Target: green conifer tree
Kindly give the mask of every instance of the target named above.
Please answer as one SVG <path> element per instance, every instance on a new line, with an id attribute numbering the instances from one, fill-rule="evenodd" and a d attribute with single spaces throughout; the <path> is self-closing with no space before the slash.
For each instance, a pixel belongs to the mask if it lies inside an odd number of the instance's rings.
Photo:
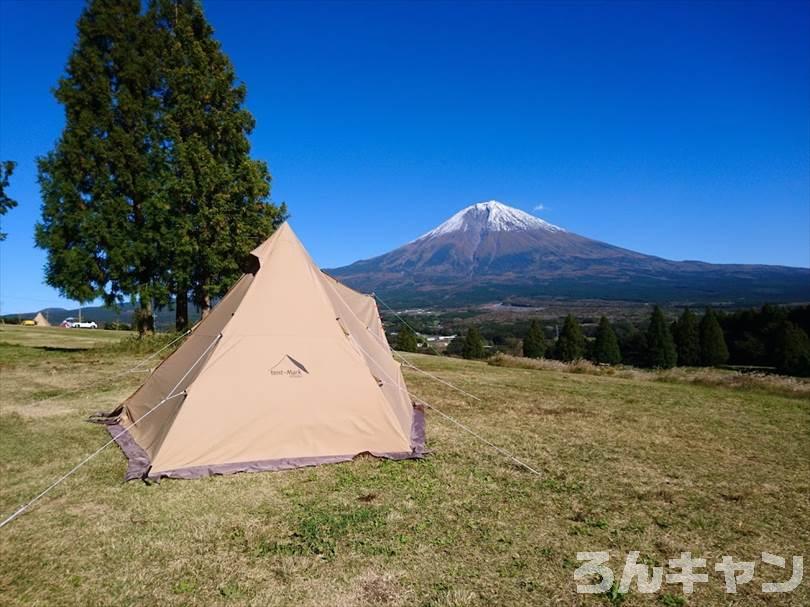
<path id="1" fill-rule="evenodd" d="M 599 323 L 596 334 L 593 350 L 593 356 L 592 360 L 597 363 L 614 365 L 621 363 L 621 354 L 617 338 L 610 323 L 606 317 L 602 316 Z"/>
<path id="2" fill-rule="evenodd" d="M 677 353 L 672 335 L 660 307 L 656 305 L 652 313 L 650 323 L 646 334 L 647 350 L 647 366 L 654 368 L 661 368 L 665 369 L 674 367 L 677 362 Z"/>
<path id="3" fill-rule="evenodd" d="M 9 179 L 13 172 L 17 164 L 13 161 L 2 161 L 0 164 L 0 216 L 4 215 L 11 209 L 17 206 L 17 202 L 9 197 L 5 191 L 9 184 Z M 7 234 L 0 231 L 0 242 L 6 239 Z"/>
<path id="4" fill-rule="evenodd" d="M 406 325 L 402 325 L 398 333 L 395 349 L 399 351 L 410 352 L 417 352 L 418 346 L 417 336 L 411 328 Z"/>
<path id="5" fill-rule="evenodd" d="M 459 334 L 454 337 L 449 343 L 443 353 L 447 356 L 463 356 L 465 340 L 465 336 Z"/>
<path id="6" fill-rule="evenodd" d="M 169 269 L 161 248 L 171 204 L 158 193 L 165 176 L 165 161 L 159 128 L 160 104 L 157 94 L 160 50 L 154 30 L 145 24 L 139 0 L 90 0 L 78 22 L 78 37 L 54 96 L 65 108 L 65 127 L 53 151 L 38 159 L 39 179 L 42 197 L 42 217 L 36 228 L 36 244 L 47 251 L 46 282 L 71 299 L 86 302 L 102 296 L 107 304 L 121 303 L 126 295 L 139 303 L 139 332 L 152 330 L 152 304 L 168 300 L 165 278 Z"/>
<path id="7" fill-rule="evenodd" d="M 810 339 L 805 331 L 790 321 L 783 321 L 780 325 L 775 342 L 776 346 L 777 369 L 782 373 L 802 377 L 810 376 Z"/>
<path id="8" fill-rule="evenodd" d="M 585 339 L 580 326 L 576 319 L 569 313 L 564 322 L 563 328 L 557 341 L 556 348 L 556 354 L 559 359 L 566 362 L 570 362 L 578 360 L 584 356 L 585 350 Z"/>
<path id="9" fill-rule="evenodd" d="M 479 359 L 484 358 L 485 352 L 483 340 L 477 327 L 470 327 L 467 332 L 464 342 L 464 345 L 462 355 L 465 359 Z"/>
<path id="10" fill-rule="evenodd" d="M 729 359 L 729 353 L 722 329 L 714 312 L 711 308 L 707 308 L 699 326 L 700 340 L 701 363 L 705 366 L 715 366 L 724 364 Z"/>
<path id="11" fill-rule="evenodd" d="M 205 317 L 215 298 L 223 295 L 243 271 L 243 263 L 249 252 L 269 236 L 286 218 L 286 207 L 269 204 L 271 177 L 265 162 L 251 159 L 248 136 L 254 128 L 254 118 L 244 106 L 246 86 L 238 81 L 232 64 L 215 38 L 198 0 L 151 0 L 148 15 L 161 35 L 163 58 L 161 65 L 163 138 L 169 153 L 169 176 L 164 183 L 165 198 L 171 202 L 174 210 L 169 228 L 171 246 L 167 253 L 171 260 L 172 286 L 176 299 L 176 326 L 179 331 L 188 324 L 188 293 Z"/>
<path id="12" fill-rule="evenodd" d="M 682 366 L 696 366 L 700 365 L 701 356 L 699 323 L 695 315 L 686 307 L 675 325 L 673 334 L 676 344 L 678 364 Z"/>
<path id="13" fill-rule="evenodd" d="M 527 332 L 523 339 L 523 344 L 522 348 L 524 357 L 533 358 L 543 358 L 547 347 L 542 326 L 538 320 L 532 320 L 530 324 Z"/>

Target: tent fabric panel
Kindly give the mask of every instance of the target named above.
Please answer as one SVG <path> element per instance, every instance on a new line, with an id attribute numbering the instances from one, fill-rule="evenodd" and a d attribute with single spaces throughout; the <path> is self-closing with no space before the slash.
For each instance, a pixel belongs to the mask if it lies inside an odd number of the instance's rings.
<path id="1" fill-rule="evenodd" d="M 316 456 L 327 456 L 366 451 L 411 451 L 409 432 L 404 433 L 387 400 L 362 359 L 341 332 L 336 337 L 307 339 L 302 337 L 278 335 L 269 340 L 255 336 L 225 335 L 206 365 L 206 370 L 189 389 L 187 397 L 153 464 L 157 471 L 223 463 Z"/>
<path id="2" fill-rule="evenodd" d="M 371 297 L 362 295 L 346 287 L 324 274 L 324 280 L 333 305 L 341 321 L 350 333 L 350 338 L 358 352 L 362 355 L 372 374 L 382 382 L 381 388 L 394 412 L 404 433 L 410 432 L 412 414 L 412 403 L 406 387 L 399 363 L 394 359 L 383 332 L 382 337 L 374 328 L 377 324 L 381 326 L 375 301 Z"/>
<path id="3" fill-rule="evenodd" d="M 363 453 L 330 456 L 293 458 L 198 466 L 157 472 L 152 470 L 150 458 L 138 445 L 125 429 L 119 425 L 111 425 L 107 428 L 129 460 L 125 480 L 147 479 L 153 481 L 158 481 L 163 478 L 180 479 L 196 479 L 216 475 L 225 475 L 246 472 L 278 471 L 334 463 L 349 462 Z M 412 443 L 417 447 L 408 452 L 398 452 L 382 453 L 364 452 L 375 457 L 392 460 L 419 459 L 425 456 L 424 413 L 420 407 L 415 407 L 412 431 Z"/>
<path id="4" fill-rule="evenodd" d="M 210 314 L 196 325 L 181 346 L 160 364 L 141 387 L 123 405 L 122 423 L 131 424 L 145 415 L 162 400 L 171 395 L 170 390 L 180 391 L 185 390 L 199 374 L 204 366 L 204 361 L 197 362 L 200 357 L 223 330 L 249 289 L 254 277 L 251 273 L 242 276 Z M 178 398 L 164 403 L 141 422 L 134 423 L 131 432 L 137 443 L 153 457 L 169 430 L 183 399 Z"/>

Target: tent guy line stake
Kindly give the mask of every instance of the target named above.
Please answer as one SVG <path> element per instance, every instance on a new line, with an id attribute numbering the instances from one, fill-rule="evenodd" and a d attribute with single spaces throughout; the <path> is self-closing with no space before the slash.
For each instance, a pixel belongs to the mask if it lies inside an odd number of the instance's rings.
<path id="1" fill-rule="evenodd" d="M 125 375 L 135 372 L 142 365 L 146 362 L 152 359 L 181 339 L 192 333 L 192 328 L 188 330 L 174 339 L 170 342 L 148 356 L 129 369 L 111 375 L 111 376 L 103 378 L 104 383 L 109 382 Z M 38 401 L 34 401 L 23 406 L 27 407 L 38 405 L 48 402 L 61 397 L 94 387 L 102 383 L 102 380 L 89 384 L 82 385 L 76 388 L 61 392 L 57 394 Z"/>
<path id="2" fill-rule="evenodd" d="M 493 443 L 476 432 L 461 422 L 410 392 L 391 377 L 385 369 L 378 364 L 380 371 L 398 388 L 411 398 L 417 400 L 480 441 L 494 449 L 500 454 L 518 464 L 539 477 L 543 478 L 543 474 L 531 466 L 522 461 L 513 454 Z M 354 312 L 336 289 L 332 286 L 334 291 L 356 319 L 364 326 L 366 325 Z M 374 359 L 355 339 L 351 342 L 364 353 L 372 362 Z M 481 399 L 465 392 L 438 378 L 431 376 L 440 381 L 480 401 Z M 392 351 L 386 341 L 384 345 L 390 351 Z M 374 336 L 373 332 L 366 326 L 366 329 Z M 422 371 L 413 365 L 409 365 L 417 370 Z M 430 376 L 427 372 L 424 373 Z"/>
<path id="3" fill-rule="evenodd" d="M 87 456 L 70 470 L 29 501 L 23 505 L 0 523 L 1 528 L 12 522 L 53 489 L 59 485 L 103 451 L 131 428 L 156 410 L 166 402 L 175 398 L 186 394 L 185 389 L 179 392 L 174 393 L 186 378 L 192 371 L 203 359 L 223 335 L 220 333 L 205 350 L 189 369 L 181 378 L 170 392 L 170 396 L 164 398 L 140 417 L 134 421 L 91 454 Z"/>

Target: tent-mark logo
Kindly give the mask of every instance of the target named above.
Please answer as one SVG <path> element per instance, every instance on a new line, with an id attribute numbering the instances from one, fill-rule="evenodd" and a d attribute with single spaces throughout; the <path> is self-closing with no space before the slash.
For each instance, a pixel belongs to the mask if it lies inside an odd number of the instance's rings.
<path id="1" fill-rule="evenodd" d="M 304 365 L 289 355 L 284 355 L 279 362 L 270 369 L 270 375 L 274 377 L 280 377 L 299 378 L 309 374 L 309 372 Z"/>

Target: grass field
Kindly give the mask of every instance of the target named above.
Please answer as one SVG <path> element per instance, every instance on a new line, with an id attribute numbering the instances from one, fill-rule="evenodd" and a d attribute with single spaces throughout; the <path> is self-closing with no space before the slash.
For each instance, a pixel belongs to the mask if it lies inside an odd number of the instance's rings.
<path id="1" fill-rule="evenodd" d="M 810 397 L 751 385 L 717 385 L 526 368 L 412 355 L 412 362 L 483 398 L 472 401 L 419 374 L 405 370 L 411 391 L 516 454 L 543 472 L 538 478 L 499 455 L 428 410 L 428 459 L 395 463 L 362 458 L 351 463 L 276 473 L 246 474 L 193 481 L 165 481 L 157 485 L 122 482 L 126 459 L 114 445 L 0 533 L 0 603 L 7 605 L 381 605 L 385 606 L 548 605 L 810 605 L 810 579 L 789 595 L 765 595 L 760 589 L 761 582 L 786 580 L 790 572 L 761 564 L 761 552 L 810 557 Z M 144 355 L 110 342 L 121 337 L 92 330 L 92 348 L 79 350 L 85 332 L 0 327 L 0 513 L 4 517 L 109 438 L 104 428 L 83 422 L 89 413 L 114 407 L 143 380 L 145 373 L 123 373 Z M 687 597 L 678 585 L 666 584 L 655 594 L 584 596 L 575 593 L 576 552 L 608 550 L 618 579 L 627 551 L 639 550 L 642 563 L 662 566 L 685 550 L 708 559 L 710 580 Z M 726 596 L 721 575 L 712 566 L 725 555 L 758 563 L 753 581 Z"/>
<path id="2" fill-rule="evenodd" d="M 43 348 L 76 350 L 77 349 L 86 349 L 117 342 L 130 333 L 98 329 L 66 329 L 59 327 L 27 327 L 19 325 L 10 325 L 0 324 L 0 342 L 8 344 Z"/>

